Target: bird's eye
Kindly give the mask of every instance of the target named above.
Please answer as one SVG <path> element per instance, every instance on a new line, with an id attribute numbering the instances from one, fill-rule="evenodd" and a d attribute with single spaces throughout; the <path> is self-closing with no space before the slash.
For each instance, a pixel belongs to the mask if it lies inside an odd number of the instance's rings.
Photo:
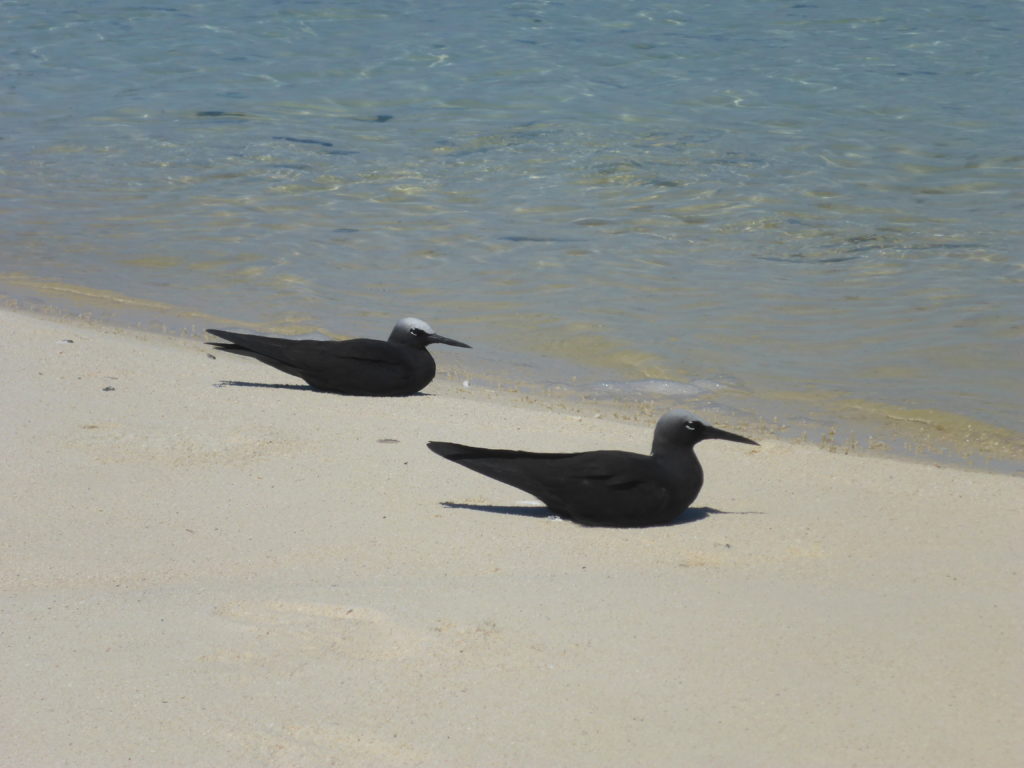
<path id="1" fill-rule="evenodd" d="M 691 431 L 695 431 L 697 428 L 697 423 L 692 421 L 685 424 L 685 428 Z"/>
<path id="2" fill-rule="evenodd" d="M 410 333 L 415 336 L 423 336 L 427 334 L 423 329 L 419 328 L 410 328 Z"/>

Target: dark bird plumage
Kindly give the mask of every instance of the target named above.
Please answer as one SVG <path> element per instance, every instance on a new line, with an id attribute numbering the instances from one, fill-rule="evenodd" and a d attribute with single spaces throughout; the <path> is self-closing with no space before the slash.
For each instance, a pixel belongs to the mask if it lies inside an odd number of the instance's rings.
<path id="1" fill-rule="evenodd" d="M 666 524 L 675 521 L 695 500 L 703 484 L 703 472 L 694 450 L 695 444 L 705 439 L 721 439 L 755 445 L 756 441 L 707 425 L 684 411 L 669 411 L 656 424 L 651 456 L 621 451 L 606 450 L 577 453 L 540 453 L 512 450 L 479 448 L 444 442 L 428 442 L 430 450 L 465 467 L 532 494 L 542 501 L 553 514 L 583 525 L 618 527 L 640 527 Z"/>
<path id="2" fill-rule="evenodd" d="M 220 350 L 251 357 L 304 380 L 314 389 L 350 395 L 379 396 L 404 396 L 418 392 L 431 382 L 436 372 L 435 362 L 427 349 L 428 344 L 439 343 L 468 348 L 467 344 L 436 334 L 428 324 L 415 318 L 404 318 L 397 323 L 387 341 L 368 339 L 355 339 L 340 341 L 302 340 L 270 337 L 210 329 L 206 332 L 226 341 L 209 343 Z"/>

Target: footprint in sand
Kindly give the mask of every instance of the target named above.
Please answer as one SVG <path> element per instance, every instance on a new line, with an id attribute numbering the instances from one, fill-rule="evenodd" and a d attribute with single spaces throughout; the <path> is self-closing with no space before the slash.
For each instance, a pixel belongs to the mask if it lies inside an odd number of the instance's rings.
<path id="1" fill-rule="evenodd" d="M 442 763 L 427 760 L 425 755 L 407 746 L 388 742 L 370 734 L 347 730 L 341 727 L 321 726 L 306 724 L 284 724 L 261 730 L 223 730 L 218 734 L 223 742 L 237 751 L 244 764 L 293 766 L 308 765 L 346 765 L 373 766 L 377 768 L 401 768 Z"/>
<path id="2" fill-rule="evenodd" d="M 205 466 L 213 462 L 229 465 L 247 465 L 258 459 L 295 450 L 299 444 L 293 436 L 274 430 L 235 431 L 226 434 L 216 433 L 168 431 L 165 425 L 139 423 L 127 424 L 94 421 L 80 424 L 80 429 L 70 435 L 69 440 L 87 451 L 98 463 L 107 464 L 146 459 L 179 466 Z"/>
<path id="3" fill-rule="evenodd" d="M 223 661 L 284 656 L 293 657 L 297 654 L 318 656 L 326 654 L 366 660 L 384 660 L 404 657 L 414 654 L 428 639 L 428 635 L 400 625 L 384 613 L 370 608 L 326 603 L 305 603 L 282 601 L 251 602 L 247 601 L 222 605 L 215 610 L 218 615 L 252 629 L 255 646 L 251 651 L 217 655 Z"/>

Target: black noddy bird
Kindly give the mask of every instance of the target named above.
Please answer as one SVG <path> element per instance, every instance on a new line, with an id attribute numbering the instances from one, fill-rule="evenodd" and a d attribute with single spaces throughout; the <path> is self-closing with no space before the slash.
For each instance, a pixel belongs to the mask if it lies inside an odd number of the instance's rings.
<path id="1" fill-rule="evenodd" d="M 756 441 L 707 425 L 686 411 L 674 410 L 662 416 L 656 424 L 651 456 L 622 451 L 605 450 L 576 453 L 546 453 L 480 448 L 444 442 L 429 442 L 428 447 L 440 456 L 494 479 L 526 491 L 541 500 L 554 515 L 586 526 L 641 527 L 667 524 L 677 520 L 696 498 L 703 484 L 703 472 L 694 450 L 695 444 L 706 439 L 721 439 L 754 445 Z"/>
<path id="2" fill-rule="evenodd" d="M 360 338 L 340 341 L 300 340 L 245 334 L 207 328 L 206 332 L 227 342 L 208 342 L 220 350 L 251 357 L 304 380 L 314 389 L 350 395 L 377 396 L 403 396 L 417 393 L 433 380 L 436 370 L 435 361 L 427 350 L 429 344 L 438 343 L 467 348 L 468 344 L 439 335 L 424 321 L 414 318 L 404 318 L 395 325 L 387 341 Z"/>

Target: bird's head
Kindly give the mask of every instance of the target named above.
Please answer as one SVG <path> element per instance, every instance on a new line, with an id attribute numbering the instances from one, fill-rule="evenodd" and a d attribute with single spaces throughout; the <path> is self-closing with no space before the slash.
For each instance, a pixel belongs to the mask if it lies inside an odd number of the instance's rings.
<path id="1" fill-rule="evenodd" d="M 652 453 L 656 454 L 680 447 L 691 447 L 702 440 L 711 439 L 721 439 L 753 445 L 759 445 L 754 440 L 714 427 L 703 422 L 694 415 L 682 410 L 672 410 L 662 416 L 656 424 Z"/>
<path id="2" fill-rule="evenodd" d="M 395 326 L 388 340 L 389 342 L 422 349 L 433 343 L 438 343 L 467 348 L 471 347 L 467 344 L 435 333 L 429 324 L 417 318 L 407 317 L 399 321 Z"/>

